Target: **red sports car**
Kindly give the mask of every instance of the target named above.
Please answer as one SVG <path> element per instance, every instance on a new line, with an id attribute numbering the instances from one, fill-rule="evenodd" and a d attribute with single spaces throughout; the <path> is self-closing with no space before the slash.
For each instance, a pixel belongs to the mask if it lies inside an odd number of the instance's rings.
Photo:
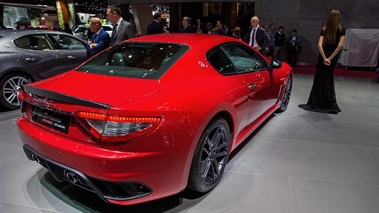
<path id="1" fill-rule="evenodd" d="M 293 79 L 292 67 L 277 60 L 269 61 L 242 41 L 227 36 L 192 34 L 166 34 L 137 37 L 118 44 L 100 53 L 73 70 L 41 81 L 22 86 L 19 94 L 23 115 L 17 120 L 25 153 L 29 159 L 38 162 L 48 169 L 58 181 L 66 181 L 96 193 L 106 202 L 123 205 L 127 205 L 145 202 L 176 194 L 187 188 L 199 192 L 208 192 L 217 185 L 223 174 L 230 153 L 274 112 L 286 110 L 289 101 Z"/>

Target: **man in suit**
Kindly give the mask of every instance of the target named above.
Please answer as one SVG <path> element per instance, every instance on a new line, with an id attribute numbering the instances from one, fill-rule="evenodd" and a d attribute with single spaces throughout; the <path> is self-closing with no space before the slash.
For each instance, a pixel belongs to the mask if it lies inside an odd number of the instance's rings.
<path id="1" fill-rule="evenodd" d="M 186 17 L 183 17 L 182 23 L 182 27 L 180 31 L 182 33 L 194 33 L 193 28 L 191 26 L 191 19 L 189 17 L 185 16 Z"/>
<path id="2" fill-rule="evenodd" d="M 153 17 L 154 17 L 153 23 L 152 21 L 147 27 L 147 35 L 155 34 L 159 34 L 163 33 L 163 28 L 161 24 L 161 14 L 159 13 L 155 13 Z"/>
<path id="3" fill-rule="evenodd" d="M 106 12 L 107 18 L 114 26 L 112 33 L 111 41 L 111 45 L 113 45 L 121 41 L 126 40 L 132 38 L 136 36 L 133 25 L 130 23 L 124 20 L 121 16 L 121 10 L 118 6 L 114 5 L 108 7 Z"/>
<path id="4" fill-rule="evenodd" d="M 265 29 L 259 26 L 259 20 L 257 16 L 255 16 L 251 18 L 251 25 L 249 29 L 247 34 L 245 36 L 244 41 L 247 43 L 262 54 L 266 56 L 266 49 L 271 40 Z"/>
<path id="5" fill-rule="evenodd" d="M 223 22 L 220 20 L 219 19 L 216 23 L 216 28 L 213 30 L 215 30 L 215 34 L 221 35 L 225 35 L 225 30 L 223 28 Z"/>
<path id="6" fill-rule="evenodd" d="M 92 56 L 109 47 L 110 45 L 110 37 L 108 33 L 102 28 L 102 24 L 100 18 L 94 17 L 92 17 L 90 23 L 90 29 L 93 34 L 91 40 L 88 45 L 89 45 L 90 56 L 91 55 Z"/>
<path id="7" fill-rule="evenodd" d="M 200 19 L 197 19 L 196 21 L 196 25 L 193 26 L 193 28 L 195 31 L 195 32 L 200 34 L 202 33 L 206 33 L 206 29 L 205 24 L 202 23 Z"/>
<path id="8" fill-rule="evenodd" d="M 233 33 L 229 28 L 229 24 L 228 24 L 224 22 L 223 27 L 223 28 L 225 32 L 224 36 L 225 35 L 228 36 L 233 37 Z"/>

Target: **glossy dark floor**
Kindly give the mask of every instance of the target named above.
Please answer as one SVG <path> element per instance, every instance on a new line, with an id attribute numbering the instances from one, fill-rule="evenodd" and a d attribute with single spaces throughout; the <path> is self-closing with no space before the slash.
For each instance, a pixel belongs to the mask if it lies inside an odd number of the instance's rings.
<path id="1" fill-rule="evenodd" d="M 337 100 L 342 112 L 337 115 L 309 112 L 298 108 L 298 104 L 306 102 L 312 82 L 313 75 L 296 74 L 289 108 L 286 112 L 272 116 L 255 134 L 248 138 L 243 147 L 235 152 L 227 166 L 225 175 L 219 185 L 208 194 L 201 195 L 184 192 L 176 196 L 140 205 L 128 207 L 110 205 L 103 202 L 94 194 L 68 184 L 57 183 L 46 169 L 27 159 L 24 155 L 15 122 L 20 113 L 16 111 L 0 112 L 0 212 L 34 213 L 39 212 L 62 212 L 66 213 L 81 212 L 218 212 L 316 213 L 323 212 L 335 213 L 378 212 L 379 205 L 379 85 L 374 78 L 335 77 Z"/>

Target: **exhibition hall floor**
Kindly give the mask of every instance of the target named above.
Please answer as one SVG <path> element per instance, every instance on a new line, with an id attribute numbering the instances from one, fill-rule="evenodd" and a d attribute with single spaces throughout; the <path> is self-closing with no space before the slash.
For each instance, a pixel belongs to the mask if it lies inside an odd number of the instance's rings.
<path id="1" fill-rule="evenodd" d="M 335 77 L 337 100 L 342 112 L 337 115 L 304 111 L 296 105 L 306 103 L 314 75 L 296 73 L 289 108 L 284 113 L 274 115 L 250 137 L 246 141 L 241 148 L 234 152 L 226 168 L 225 175 L 217 187 L 209 193 L 201 195 L 185 191 L 179 195 L 139 205 L 127 207 L 107 204 L 94 194 L 69 184 L 56 182 L 47 170 L 35 162 L 29 161 L 24 154 L 16 125 L 16 118 L 21 115 L 19 111 L 0 111 L 0 212 L 34 213 L 62 212 L 66 213 L 85 212 L 184 212 L 223 213 L 227 212 L 272 213 L 336 213 L 379 212 L 379 83 L 373 78 Z"/>

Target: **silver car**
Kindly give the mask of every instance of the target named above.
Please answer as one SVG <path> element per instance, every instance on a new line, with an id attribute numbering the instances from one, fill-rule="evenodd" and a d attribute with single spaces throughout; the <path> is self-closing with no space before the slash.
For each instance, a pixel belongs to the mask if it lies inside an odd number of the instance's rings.
<path id="1" fill-rule="evenodd" d="M 20 103 L 18 97 L 18 90 L 21 85 L 47 78 L 64 72 L 74 68 L 79 65 L 87 59 L 89 55 L 87 49 L 86 41 L 78 38 L 72 35 L 56 31 L 40 30 L 0 30 L 0 105 L 9 109 L 16 109 L 20 107 Z"/>

